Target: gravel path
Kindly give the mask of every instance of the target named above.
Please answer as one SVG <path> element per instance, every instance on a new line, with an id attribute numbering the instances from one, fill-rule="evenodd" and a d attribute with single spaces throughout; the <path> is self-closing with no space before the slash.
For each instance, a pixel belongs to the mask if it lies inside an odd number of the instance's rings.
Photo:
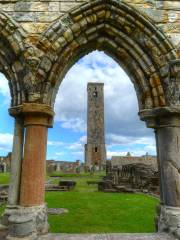
<path id="1" fill-rule="evenodd" d="M 49 234 L 49 235 L 39 238 L 39 240 L 175 240 L 175 239 L 165 234 Z"/>

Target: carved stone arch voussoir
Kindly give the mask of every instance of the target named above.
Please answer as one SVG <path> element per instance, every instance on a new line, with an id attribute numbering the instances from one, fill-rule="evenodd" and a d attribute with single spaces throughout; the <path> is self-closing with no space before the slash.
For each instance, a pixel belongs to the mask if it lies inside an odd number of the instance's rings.
<path id="1" fill-rule="evenodd" d="M 148 17 L 139 13 L 136 9 L 122 2 L 114 0 L 97 0 L 95 1 L 90 1 L 81 5 L 80 7 L 72 9 L 68 14 L 66 14 L 54 22 L 43 34 L 39 42 L 38 47 L 46 52 L 47 59 L 50 59 L 52 66 L 47 73 L 47 77 L 46 82 L 51 82 L 51 90 L 49 96 L 52 106 L 54 102 L 55 91 L 57 91 L 58 87 L 70 65 L 74 60 L 79 58 L 75 55 L 84 55 L 79 53 L 84 51 L 83 49 L 87 48 L 86 53 L 96 49 L 102 50 L 114 56 L 120 62 L 126 61 L 125 64 L 128 72 L 128 66 L 130 62 L 135 62 L 130 74 L 133 75 L 134 70 L 135 89 L 141 89 L 141 95 L 138 99 L 142 101 L 140 105 L 142 109 L 148 109 L 170 105 L 169 92 L 170 81 L 169 70 L 169 63 L 177 58 L 175 49 L 171 43 L 167 38 Z M 127 52 L 128 58 L 123 60 L 123 56 L 119 53 L 123 48 Z M 138 96 L 140 91 L 136 91 Z M 140 77 L 139 82 L 137 77 Z"/>
<path id="2" fill-rule="evenodd" d="M 0 11 L 0 58 L 1 72 L 5 75 L 9 82 L 11 97 L 12 97 L 12 101 L 11 105 L 14 106 L 21 104 L 24 100 L 24 93 L 23 84 L 21 80 L 22 76 L 22 72 L 24 68 L 25 64 L 25 62 L 23 56 L 25 49 L 25 43 L 26 33 L 17 22 L 12 19 L 12 18 L 2 11 Z"/>

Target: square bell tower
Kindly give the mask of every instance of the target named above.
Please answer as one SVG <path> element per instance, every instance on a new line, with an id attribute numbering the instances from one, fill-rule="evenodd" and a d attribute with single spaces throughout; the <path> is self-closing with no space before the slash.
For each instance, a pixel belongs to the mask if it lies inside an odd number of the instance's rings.
<path id="1" fill-rule="evenodd" d="M 94 82 L 96 83 L 88 83 L 87 88 L 88 97 L 87 118 L 87 144 L 85 144 L 85 162 L 86 166 L 92 167 L 93 166 L 97 166 L 102 167 L 104 164 L 105 166 L 106 158 L 105 137 L 104 132 L 104 83 L 98 83 Z"/>

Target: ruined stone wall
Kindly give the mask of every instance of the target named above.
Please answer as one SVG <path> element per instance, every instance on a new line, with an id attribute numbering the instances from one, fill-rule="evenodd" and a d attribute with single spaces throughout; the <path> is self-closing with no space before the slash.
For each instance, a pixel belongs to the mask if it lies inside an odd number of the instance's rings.
<path id="1" fill-rule="evenodd" d="M 0 0 L 0 10 L 4 11 L 15 20 L 20 23 L 27 32 L 31 34 L 40 34 L 54 21 L 65 13 L 67 13 L 70 9 L 79 5 L 87 1 L 81 0 L 30 0 L 21 1 L 17 0 Z M 137 9 L 143 14 L 144 13 L 154 20 L 157 25 L 170 37 L 175 45 L 179 47 L 180 41 L 180 1 L 176 0 L 167 1 L 151 0 L 125 0 L 121 2 L 127 3 L 133 6 Z"/>
<path id="2" fill-rule="evenodd" d="M 1 166 L 5 166 L 5 169 L 3 170 L 8 171 L 10 171 L 12 157 L 12 153 L 10 151 L 7 156 L 0 156 L 0 169 L 1 167 Z M 0 170 L 1 172 L 1 168 Z"/>
<path id="3" fill-rule="evenodd" d="M 147 155 L 149 156 L 143 156 L 139 157 L 135 156 L 114 156 L 111 158 L 111 162 L 112 166 L 116 166 L 121 167 L 125 165 L 132 164 L 141 164 L 150 165 L 152 166 L 154 170 L 158 170 L 157 162 L 157 158 L 153 156 Z"/>

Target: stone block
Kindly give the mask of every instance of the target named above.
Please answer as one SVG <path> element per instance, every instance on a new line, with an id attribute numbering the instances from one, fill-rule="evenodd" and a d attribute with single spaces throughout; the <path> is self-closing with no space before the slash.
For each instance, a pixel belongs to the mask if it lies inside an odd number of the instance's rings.
<path id="1" fill-rule="evenodd" d="M 10 14 L 16 21 L 21 22 L 35 22 L 33 23 L 40 22 L 51 22 L 57 19 L 60 15 L 60 13 L 59 12 L 55 12 L 52 14 L 48 12 L 11 12 Z"/>
<path id="2" fill-rule="evenodd" d="M 48 11 L 51 12 L 55 12 L 60 10 L 60 3 L 58 2 L 50 2 L 49 4 Z"/>
<path id="3" fill-rule="evenodd" d="M 17 12 L 35 12 L 33 11 L 37 12 L 48 11 L 49 4 L 47 3 L 49 2 L 42 2 L 38 1 L 36 2 L 30 1 L 32 2 L 28 1 L 20 1 L 15 4 L 14 11 Z"/>
<path id="4" fill-rule="evenodd" d="M 172 23 L 175 22 L 180 21 L 180 13 L 174 11 L 170 11 L 169 13 L 168 11 L 168 22 Z"/>
<path id="5" fill-rule="evenodd" d="M 46 28 L 47 28 L 49 24 L 47 23 L 35 23 L 31 22 L 33 23 L 23 23 L 21 24 L 25 31 L 27 31 L 29 33 L 33 34 L 40 33 L 44 32 Z"/>
<path id="6" fill-rule="evenodd" d="M 3 11 L 9 12 L 10 11 L 14 11 L 14 4 L 10 3 L 5 4 L 1 3 L 0 4 L 0 9 Z"/>
<path id="7" fill-rule="evenodd" d="M 165 230 L 169 232 L 170 232 L 175 235 L 179 233 L 180 225 L 180 208 L 177 207 L 161 206 L 161 208 L 159 220 L 158 228 L 160 232 L 165 231 Z"/>
<path id="8" fill-rule="evenodd" d="M 21 239 L 25 239 L 32 240 L 37 239 L 37 235 L 40 234 L 44 234 L 48 232 L 47 213 L 47 209 L 45 205 L 41 205 L 43 206 L 26 207 L 16 206 L 7 206 L 5 211 L 5 215 L 8 217 L 9 233 L 7 239 L 16 239 L 17 236 Z"/>
<path id="9" fill-rule="evenodd" d="M 62 12 L 66 12 L 70 10 L 70 9 L 75 7 L 79 5 L 81 3 L 77 2 L 73 2 L 67 1 L 69 2 L 60 2 L 60 11 Z"/>
<path id="10" fill-rule="evenodd" d="M 45 57 L 44 57 L 41 62 L 40 67 L 43 68 L 47 73 L 49 71 L 52 65 L 52 64 L 49 58 Z"/>
<path id="11" fill-rule="evenodd" d="M 161 23 L 159 22 L 164 23 L 162 22 L 167 23 L 168 21 L 168 15 L 166 11 L 162 10 L 157 10 L 146 8 L 141 7 L 141 8 L 139 7 L 138 9 L 144 13 L 153 20 L 157 23 Z"/>
<path id="12" fill-rule="evenodd" d="M 35 230 L 35 223 L 33 222 L 33 218 L 32 216 L 24 215 L 18 216 L 20 215 L 13 215 L 9 217 L 9 235 L 11 235 L 13 237 L 23 237 L 27 236 L 32 235 L 32 234 Z"/>
<path id="13" fill-rule="evenodd" d="M 156 1 L 156 8 L 158 9 L 173 10 L 179 11 L 180 9 L 180 1 L 174 0 L 176 1 L 168 1 L 164 0 L 166 1 Z"/>
<path id="14" fill-rule="evenodd" d="M 170 39 L 174 45 L 175 47 L 180 48 L 180 33 L 167 33 L 167 35 Z"/>

